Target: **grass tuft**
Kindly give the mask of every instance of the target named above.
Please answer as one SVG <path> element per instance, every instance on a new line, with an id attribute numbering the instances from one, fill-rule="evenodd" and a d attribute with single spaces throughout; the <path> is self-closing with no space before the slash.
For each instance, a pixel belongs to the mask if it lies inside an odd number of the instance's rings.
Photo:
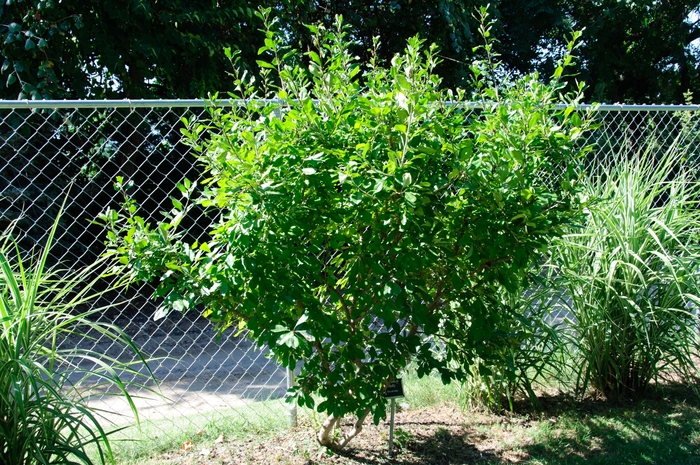
<path id="1" fill-rule="evenodd" d="M 146 361 L 125 333 L 112 325 L 96 322 L 93 317 L 105 309 L 99 307 L 80 311 L 107 291 L 95 291 L 101 263 L 76 271 L 55 270 L 48 267 L 47 258 L 58 224 L 57 217 L 44 248 L 28 260 L 12 237 L 12 229 L 4 231 L 0 237 L 0 465 L 32 465 L 38 463 L 63 463 L 91 465 L 111 460 L 112 451 L 109 439 L 113 432 L 103 428 L 100 412 L 87 404 L 90 394 L 110 386 L 124 396 L 138 419 L 134 404 L 127 390 L 130 383 L 124 376 L 138 380 L 148 378 L 136 370 Z M 65 341 L 84 337 L 105 338 L 134 351 L 137 356 L 135 363 L 123 363 L 97 351 L 81 349 Z"/>
<path id="2" fill-rule="evenodd" d="M 587 179 L 587 193 L 592 199 L 602 199 L 591 206 L 586 225 L 562 238 L 553 250 L 553 267 L 560 278 L 558 287 L 567 289 L 567 297 L 561 301 L 569 317 L 569 359 L 575 370 L 578 393 L 585 393 L 590 386 L 606 397 L 634 396 L 644 393 L 651 383 L 671 374 L 689 381 L 699 374 L 695 358 L 700 351 L 697 308 L 700 303 L 700 185 L 697 165 L 687 160 L 685 152 L 674 145 L 659 154 L 652 138 L 643 153 L 623 153 L 608 166 L 602 166 Z"/>

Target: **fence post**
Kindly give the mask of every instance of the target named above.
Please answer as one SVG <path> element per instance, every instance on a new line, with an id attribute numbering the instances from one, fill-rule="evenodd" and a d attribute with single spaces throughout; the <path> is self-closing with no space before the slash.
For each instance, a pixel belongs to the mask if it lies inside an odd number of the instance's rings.
<path id="1" fill-rule="evenodd" d="M 290 427 L 295 427 L 298 425 L 297 416 L 297 405 L 296 401 L 295 401 L 288 404 L 288 415 Z M 294 386 L 295 378 L 296 365 L 292 368 L 286 368 L 286 372 L 287 390 L 288 390 Z"/>

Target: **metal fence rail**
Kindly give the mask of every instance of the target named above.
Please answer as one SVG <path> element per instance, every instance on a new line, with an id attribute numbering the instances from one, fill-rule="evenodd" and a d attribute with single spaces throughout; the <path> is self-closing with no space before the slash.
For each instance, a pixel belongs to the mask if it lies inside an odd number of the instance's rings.
<path id="1" fill-rule="evenodd" d="M 181 140 L 182 117 L 206 118 L 208 102 L 201 100 L 153 101 L 0 101 L 0 227 L 3 231 L 13 223 L 20 246 L 26 251 L 43 242 L 62 202 L 67 199 L 52 257 L 56 263 L 87 264 L 103 253 L 104 230 L 89 222 L 108 206 L 115 206 L 120 200 L 112 187 L 115 176 L 121 176 L 133 182 L 135 198 L 142 208 L 142 215 L 155 220 L 169 207 L 169 197 L 183 178 L 196 179 L 199 172 L 189 149 Z M 149 300 L 152 290 L 148 285 L 110 296 L 122 304 L 103 316 L 126 330 L 138 345 L 154 357 L 166 357 L 152 365 L 168 399 L 141 399 L 143 416 L 156 422 L 177 415 L 186 416 L 192 427 L 198 427 L 195 413 L 214 412 L 238 415 L 247 421 L 263 417 L 284 421 L 285 409 L 280 400 L 286 389 L 285 373 L 248 340 L 228 333 L 218 341 L 210 324 L 198 316 L 173 314 L 156 322 L 151 319 L 156 305 Z M 597 148 L 587 161 L 589 170 L 622 156 L 632 156 L 652 143 L 660 149 L 673 143 L 682 144 L 689 158 L 700 156 L 700 122 L 691 117 L 700 106 L 638 106 L 608 105 L 597 108 L 598 128 L 588 136 Z M 187 226 L 193 237 L 205 232 L 207 221 L 203 216 L 191 219 Z M 106 345 L 99 350 L 119 357 L 120 349 Z M 275 402 L 259 402 L 267 399 L 279 399 Z M 87 341 L 68 341 L 79 345 Z"/>

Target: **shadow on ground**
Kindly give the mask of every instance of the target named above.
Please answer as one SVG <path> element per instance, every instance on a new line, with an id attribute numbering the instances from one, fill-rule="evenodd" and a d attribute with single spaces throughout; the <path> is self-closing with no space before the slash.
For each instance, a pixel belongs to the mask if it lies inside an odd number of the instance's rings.
<path id="1" fill-rule="evenodd" d="M 418 434 L 403 445 L 399 444 L 395 448 L 393 456 L 389 457 L 387 452 L 368 455 L 355 448 L 348 449 L 340 455 L 351 461 L 350 463 L 378 465 L 382 464 L 417 465 L 431 464 L 438 465 L 453 465 L 491 463 L 498 458 L 492 453 L 479 451 L 473 444 L 469 444 L 465 434 L 454 433 L 446 429 L 442 430 L 439 429 L 431 435 Z"/>
<path id="2" fill-rule="evenodd" d="M 523 444 L 523 449 L 531 460 L 537 463 L 582 465 L 599 464 L 700 464 L 700 398 L 689 386 L 667 385 L 642 398 L 611 401 L 600 399 L 575 402 L 565 398 L 545 399 L 543 411 L 533 414 L 533 419 L 538 421 L 538 426 L 532 426 L 532 439 L 529 444 Z"/>

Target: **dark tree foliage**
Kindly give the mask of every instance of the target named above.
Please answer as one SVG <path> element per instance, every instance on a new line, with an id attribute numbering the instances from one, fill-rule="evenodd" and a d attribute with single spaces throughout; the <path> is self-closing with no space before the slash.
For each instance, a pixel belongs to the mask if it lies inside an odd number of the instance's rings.
<path id="1" fill-rule="evenodd" d="M 180 98 L 205 97 L 210 91 L 226 90 L 230 66 L 222 51 L 225 46 L 240 50 L 243 57 L 253 63 L 256 51 L 252 45 L 260 42 L 259 26 L 247 2 L 239 0 L 114 0 L 30 0 L 26 1 L 4 0 L 0 6 L 0 36 L 4 39 L 2 47 L 3 62 L 0 95 L 4 98 Z"/>
<path id="2" fill-rule="evenodd" d="M 697 0 L 682 0 L 672 1 L 642 0 L 634 2 L 620 2 L 613 0 L 590 2 L 578 0 L 567 4 L 567 12 L 575 29 L 585 28 L 586 44 L 581 53 L 581 79 L 590 84 L 589 97 L 598 101 L 632 103 L 683 103 L 683 93 L 700 88 L 699 62 L 700 52 L 690 44 L 700 37 L 700 25 L 696 16 L 700 6 Z"/>
<path id="3" fill-rule="evenodd" d="M 547 72 L 563 51 L 566 37 L 573 30 L 585 30 L 575 77 L 589 85 L 586 94 L 587 101 L 635 103 L 684 103 L 683 93 L 700 87 L 699 63 L 700 51 L 690 43 L 700 37 L 697 0 L 620 2 L 615 0 L 584 1 L 580 0 L 503 0 L 490 3 L 490 13 L 499 21 L 494 31 L 500 43 L 497 49 L 508 69 L 519 74 L 535 71 Z M 470 87 L 466 65 L 473 57 L 475 21 L 472 14 L 476 7 L 486 5 L 486 1 L 472 0 L 461 2 L 442 0 L 317 1 L 283 0 L 282 20 L 295 40 L 308 49 L 308 33 L 303 25 L 312 22 L 322 22 L 329 26 L 335 14 L 342 14 L 353 27 L 354 52 L 364 58 L 371 47 L 371 37 L 381 35 L 383 43 L 378 55 L 387 61 L 399 50 L 407 37 L 418 34 L 439 46 L 443 60 L 439 71 L 443 77 L 445 86 Z"/>
<path id="4" fill-rule="evenodd" d="M 633 2 L 622 2 L 615 0 L 586 1 L 582 0 L 530 0 L 526 1 L 503 1 L 498 3 L 502 29 L 500 53 L 510 68 L 519 71 L 546 70 L 564 44 L 560 38 L 572 29 L 585 31 L 575 77 L 587 83 L 586 100 L 608 103 L 658 103 L 677 104 L 684 103 L 684 93 L 697 89 L 700 85 L 700 48 L 692 43 L 700 38 L 699 3 L 695 0 L 662 1 L 644 0 Z"/>
<path id="5" fill-rule="evenodd" d="M 204 98 L 211 92 L 234 91 L 224 47 L 240 51 L 241 63 L 255 74 L 257 70 L 255 44 L 261 43 L 260 24 L 252 12 L 259 7 L 273 6 L 289 43 L 305 51 L 313 47 L 306 24 L 331 24 L 336 14 L 353 26 L 349 36 L 354 42 L 352 52 L 365 61 L 371 54 L 373 36 L 383 37 L 377 57 L 388 62 L 401 50 L 408 38 L 417 35 L 439 46 L 442 62 L 438 70 L 446 87 L 471 87 L 467 65 L 472 61 L 477 23 L 472 13 L 489 2 L 485 0 L 319 0 L 259 0 L 247 3 L 241 0 L 112 0 L 0 0 L 0 32 L 3 61 L 0 76 L 0 98 Z M 573 30 L 585 29 L 576 78 L 589 84 L 585 95 L 588 101 L 643 103 L 683 103 L 683 94 L 700 86 L 699 63 L 700 50 L 691 43 L 700 37 L 697 0 L 641 0 L 637 2 L 565 0 L 503 0 L 490 2 L 490 14 L 499 21 L 494 32 L 501 44 L 497 47 L 507 68 L 518 74 L 549 70 L 565 46 L 564 37 Z"/>
<path id="6" fill-rule="evenodd" d="M 530 0 L 526 1 L 499 1 L 497 8 L 500 28 L 497 32 L 499 42 L 498 49 L 503 61 L 510 69 L 520 72 L 539 71 L 544 72 L 552 69 L 558 57 L 556 53 L 543 53 L 545 49 L 556 49 L 565 45 L 565 37 L 572 31 L 565 12 L 565 0 Z"/>

